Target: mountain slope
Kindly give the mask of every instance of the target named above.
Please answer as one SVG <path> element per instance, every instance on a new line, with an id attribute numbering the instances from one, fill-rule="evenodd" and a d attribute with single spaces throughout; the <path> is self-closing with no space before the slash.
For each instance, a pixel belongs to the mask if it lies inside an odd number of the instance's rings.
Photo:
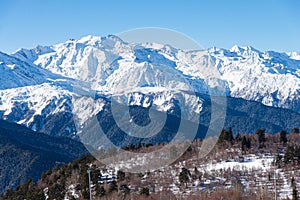
<path id="1" fill-rule="evenodd" d="M 50 135 L 54 135 L 58 132 L 63 136 L 70 136 L 74 135 L 75 129 L 74 131 L 75 124 L 71 121 L 73 116 L 72 111 L 71 93 L 63 88 L 62 87 L 62 82 L 59 86 L 55 84 L 47 83 L 42 83 L 44 84 L 31 86 L 9 89 L 0 91 L 0 116 L 2 119 L 23 124 L 30 128 L 34 130 L 45 132 Z M 55 121 L 51 123 L 56 123 L 56 132 L 52 134 L 52 129 L 46 130 L 47 126 L 55 116 L 59 117 Z"/>
<path id="2" fill-rule="evenodd" d="M 236 200 L 245 199 L 254 200 L 258 199 L 271 200 L 276 195 L 278 199 L 291 199 L 296 196 L 300 188 L 300 160 L 299 149 L 300 133 L 286 135 L 287 141 L 283 144 L 279 134 L 272 135 L 266 134 L 265 144 L 261 145 L 256 134 L 242 134 L 229 141 L 219 141 L 214 148 L 206 158 L 199 157 L 202 141 L 198 140 L 194 141 L 186 152 L 172 164 L 154 170 L 137 173 L 126 172 L 124 168 L 134 162 L 141 162 L 144 152 L 149 152 L 164 147 L 164 145 L 152 146 L 147 147 L 143 146 L 131 147 L 130 151 L 140 155 L 137 159 L 130 158 L 127 162 L 118 164 L 114 163 L 105 165 L 99 162 L 92 156 L 88 156 L 47 172 L 35 186 L 29 183 L 20 186 L 16 191 L 9 192 L 4 199 L 18 199 L 22 197 L 28 199 L 40 199 L 37 197 L 47 195 L 49 199 L 89 199 L 89 186 L 87 170 L 90 169 L 91 175 L 91 181 L 92 199 L 104 199 L 108 200 L 123 199 L 200 199 L 211 200 L 221 199 Z M 179 145 L 169 151 L 175 153 Z M 250 141 L 248 146 L 242 141 Z M 274 161 L 276 157 L 276 167 L 274 170 Z M 276 194 L 275 193 L 274 182 L 276 182 Z M 276 176 L 273 177 L 275 169 Z"/>
<path id="3" fill-rule="evenodd" d="M 61 135 L 76 138 L 76 125 L 82 125 L 89 117 L 101 112 L 111 95 L 130 88 L 131 93 L 125 95 L 124 103 L 133 106 L 140 106 L 146 108 L 154 104 L 158 110 L 166 112 L 173 108 L 175 96 L 171 94 L 171 90 L 179 90 L 194 91 L 201 94 L 209 94 L 209 85 L 216 87 L 211 83 L 223 86 L 227 97 L 242 98 L 232 102 L 242 102 L 246 105 L 251 105 L 241 112 L 238 107 L 228 103 L 227 125 L 233 126 L 236 120 L 246 126 L 237 128 L 235 132 L 252 132 L 258 126 L 264 126 L 268 131 L 273 133 L 281 129 L 289 129 L 294 126 L 300 126 L 295 120 L 289 120 L 289 124 L 283 123 L 281 117 L 276 117 L 278 110 L 271 108 L 276 107 L 283 108 L 285 119 L 297 119 L 300 111 L 300 66 L 299 53 L 279 53 L 271 51 L 262 52 L 251 47 L 243 47 L 235 46 L 229 50 L 215 48 L 199 51 L 184 51 L 167 45 L 153 44 L 128 44 L 116 36 L 110 35 L 105 37 L 88 36 L 78 40 L 69 40 L 64 43 L 45 47 L 39 46 L 33 49 L 21 49 L 11 55 L 1 54 L 0 59 L 2 70 L 7 79 L 1 79 L 0 102 L 0 118 L 22 124 L 34 130 L 41 131 L 51 135 Z M 81 85 L 83 80 L 89 83 L 91 88 L 99 97 L 96 101 L 91 102 L 85 97 L 76 102 L 77 98 L 82 95 L 76 85 Z M 184 111 L 183 116 L 190 116 L 195 112 L 201 112 L 203 103 L 208 100 L 199 98 L 194 105 L 190 104 Z M 220 74 L 217 83 L 206 79 L 214 65 Z M 235 113 L 244 113 L 243 117 L 235 117 Z M 20 76 L 27 73 L 31 74 L 28 78 Z M 246 116 L 252 116 L 249 123 Z M 254 107 L 265 108 L 260 111 Z M 271 106 L 266 108 L 260 104 Z M 211 59 L 211 64 L 206 60 Z M 19 67 L 24 71 L 18 71 Z M 294 111 L 289 114 L 289 110 Z M 20 83 L 16 82 L 16 78 Z"/>
<path id="4" fill-rule="evenodd" d="M 104 126 L 112 141 L 116 141 L 119 145 L 123 145 L 123 138 L 129 138 L 130 134 L 120 134 L 120 128 L 113 117 L 112 112 L 109 108 L 113 97 L 129 107 L 130 121 L 142 125 L 149 121 L 149 109 L 154 108 L 160 113 L 169 114 L 171 120 L 167 122 L 162 137 L 157 137 L 148 141 L 155 143 L 169 141 L 180 117 L 188 121 L 195 113 L 200 115 L 200 123 L 197 137 L 204 137 L 211 118 L 212 103 L 216 103 L 209 96 L 209 86 L 213 87 L 222 86 L 227 97 L 227 110 L 224 128 L 232 127 L 233 133 L 254 133 L 257 128 L 265 129 L 270 134 L 300 126 L 300 63 L 299 54 L 295 53 L 262 52 L 251 47 L 241 47 L 235 46 L 229 50 L 215 48 L 199 51 L 184 51 L 167 45 L 151 44 L 129 44 L 112 35 L 106 37 L 87 36 L 79 40 L 69 40 L 64 43 L 46 47 L 39 46 L 34 49 L 22 49 L 11 55 L 0 53 L 0 119 L 17 123 L 27 126 L 30 130 L 22 126 L 0 121 L 1 166 L 5 166 L 1 171 L 0 190 L 4 190 L 14 183 L 22 182 L 31 176 L 36 180 L 42 171 L 54 166 L 56 162 L 67 162 L 86 152 L 81 144 L 65 138 L 53 138 L 49 136 L 31 131 L 43 132 L 52 136 L 64 136 L 79 139 L 77 129 L 86 123 L 91 116 L 96 116 L 100 125 Z M 220 74 L 217 80 L 208 78 L 214 66 Z M 180 97 L 186 98 L 183 106 L 179 103 Z M 129 142 L 137 143 L 141 140 L 135 138 Z"/>
<path id="5" fill-rule="evenodd" d="M 208 89 L 204 87 L 203 80 L 205 73 L 199 65 L 203 59 L 203 55 L 209 55 L 215 64 L 229 96 L 241 98 L 257 101 L 269 106 L 289 108 L 299 112 L 300 74 L 300 65 L 299 54 L 295 53 L 280 53 L 272 51 L 262 52 L 249 46 L 245 47 L 241 47 L 235 46 L 228 50 L 217 48 L 212 48 L 202 51 L 192 51 L 188 52 L 173 48 L 167 45 L 129 44 L 114 36 L 100 37 L 88 36 L 78 40 L 70 40 L 64 43 L 48 47 L 52 51 L 31 55 L 34 59 L 28 60 L 36 65 L 67 77 L 93 82 L 95 81 L 94 86 L 98 90 L 111 91 L 121 78 L 132 68 L 136 70 L 140 65 L 143 68 L 149 65 L 161 70 L 174 69 L 176 73 L 183 74 L 195 86 L 194 91 L 199 92 L 206 93 Z M 135 81 L 140 81 L 140 85 L 154 85 L 157 80 L 158 76 L 154 80 L 150 78 L 148 82 L 143 82 L 148 78 L 146 77 L 142 80 L 131 78 Z M 18 57 L 26 51 L 21 49 L 13 55 Z M 151 71 L 147 72 L 141 71 L 145 76 L 151 76 Z M 170 81 L 170 79 L 165 77 L 165 81 Z"/>
<path id="6" fill-rule="evenodd" d="M 67 138 L 59 138 L 53 137 L 40 133 L 31 131 L 30 129 L 20 125 L 0 120 L 0 167 L 1 165 L 0 174 L 0 193 L 4 192 L 7 189 L 15 186 L 26 181 L 31 177 L 35 182 L 41 175 L 41 173 L 49 169 L 53 168 L 56 164 L 69 162 L 84 154 L 88 153 L 83 145 L 80 143 Z"/>
<path id="7" fill-rule="evenodd" d="M 236 46 L 229 50 L 220 50 L 222 49 L 211 50 L 211 53 L 215 56 L 219 63 L 218 64 L 219 70 L 223 79 L 227 82 L 230 89 L 230 96 L 235 97 L 244 98 L 244 99 L 257 101 L 269 106 L 288 108 L 298 112 L 300 111 L 299 103 L 300 85 L 300 60 L 297 60 L 285 53 L 279 53 L 271 51 L 261 52 L 251 47 L 238 47 Z"/>
<path id="8" fill-rule="evenodd" d="M 61 78 L 61 76 L 57 75 L 54 74 L 47 70 L 38 67 L 28 62 L 23 61 L 17 58 L 0 52 L 0 90 L 8 89 L 12 88 L 28 86 L 35 85 L 43 83 L 48 82 L 55 79 Z"/>

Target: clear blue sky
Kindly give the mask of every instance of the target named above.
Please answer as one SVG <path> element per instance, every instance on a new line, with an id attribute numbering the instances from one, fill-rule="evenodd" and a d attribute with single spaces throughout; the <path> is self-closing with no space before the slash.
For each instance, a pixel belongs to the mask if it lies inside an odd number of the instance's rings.
<path id="1" fill-rule="evenodd" d="M 261 50 L 292 51 L 300 52 L 300 1 L 296 0 L 230 0 L 221 0 L 217 1 L 211 0 L 203 1 L 199 0 L 189 1 L 165 1 L 161 0 L 141 1 L 110 0 L 105 1 L 73 0 L 22 0 L 18 1 L 12 0 L 0 0 L 0 51 L 10 53 L 21 47 L 32 48 L 39 44 L 48 45 L 59 43 L 71 38 L 78 39 L 86 35 L 100 35 L 115 34 L 130 29 L 144 27 L 160 27 L 173 29 L 186 34 L 194 39 L 204 47 L 215 46 L 225 48 L 231 48 L 234 44 L 243 45 L 250 45 Z"/>

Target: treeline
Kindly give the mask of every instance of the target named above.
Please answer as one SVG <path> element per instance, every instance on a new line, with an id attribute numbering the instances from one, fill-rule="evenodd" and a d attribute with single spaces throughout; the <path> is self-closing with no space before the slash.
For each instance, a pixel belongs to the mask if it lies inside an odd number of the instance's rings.
<path id="1" fill-rule="evenodd" d="M 167 192 L 160 192 L 151 187 L 151 180 L 148 185 L 139 185 L 139 181 L 141 181 L 143 177 L 147 177 L 152 172 L 148 172 L 144 174 L 138 174 L 126 173 L 121 170 L 117 171 L 114 177 L 105 177 L 101 174 L 100 167 L 106 167 L 97 162 L 94 157 L 90 155 L 86 155 L 76 160 L 71 163 L 62 165 L 43 173 L 38 183 L 34 183 L 31 179 L 24 184 L 17 186 L 15 190 L 7 190 L 6 194 L 1 198 L 9 200 L 30 199 L 34 200 L 45 199 L 45 193 L 49 199 L 54 199 L 58 200 L 63 199 L 67 196 L 74 199 L 89 199 L 89 182 L 87 170 L 90 169 L 91 173 L 91 181 L 93 185 L 93 199 L 144 199 L 150 196 L 154 198 L 158 195 L 162 196 L 166 199 L 173 199 L 172 194 Z M 278 167 L 284 167 L 290 165 L 300 165 L 300 138 L 299 129 L 295 128 L 290 134 L 283 130 L 279 133 L 274 135 L 266 134 L 264 129 L 257 129 L 255 134 L 233 134 L 231 127 L 228 130 L 224 129 L 221 130 L 218 142 L 215 148 L 218 151 L 222 151 L 227 148 L 240 148 L 242 153 L 247 153 L 256 151 L 267 152 L 276 152 L 276 147 L 278 152 L 276 163 Z M 198 176 L 198 172 L 197 168 L 192 172 L 187 168 L 182 167 L 178 176 L 178 181 L 186 188 L 192 176 Z M 177 160 L 185 160 L 191 157 L 196 151 L 198 146 L 200 146 L 202 141 L 198 139 L 194 141 L 184 154 Z M 149 148 L 160 148 L 149 144 L 138 144 L 123 147 L 123 150 L 133 151 L 137 151 Z M 234 195 L 239 197 L 250 198 L 245 196 L 237 191 L 233 191 Z M 73 189 L 77 195 L 70 194 L 70 185 L 73 185 Z M 210 199 L 214 192 L 220 193 L 220 190 L 209 193 L 211 194 L 205 198 Z M 136 185 L 138 189 L 131 189 L 131 185 Z M 109 153 L 109 150 L 103 153 Z M 295 188 L 295 193 L 298 191 Z"/>

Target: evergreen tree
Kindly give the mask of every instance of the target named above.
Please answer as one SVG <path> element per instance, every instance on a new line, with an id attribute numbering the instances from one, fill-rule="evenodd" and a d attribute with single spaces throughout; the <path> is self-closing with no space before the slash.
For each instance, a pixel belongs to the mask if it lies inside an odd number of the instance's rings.
<path id="1" fill-rule="evenodd" d="M 295 183 L 295 179 L 293 175 L 291 178 L 291 186 L 293 187 Z"/>
<path id="2" fill-rule="evenodd" d="M 98 169 L 97 169 L 96 165 L 92 165 L 91 170 L 91 180 L 93 184 L 97 184 L 100 176 L 101 176 L 100 170 Z"/>
<path id="3" fill-rule="evenodd" d="M 295 148 L 292 146 L 288 146 L 286 149 L 286 151 L 284 157 L 284 163 L 286 163 L 286 164 L 295 160 L 294 159 L 295 154 L 294 156 Z"/>
<path id="4" fill-rule="evenodd" d="M 199 172 L 196 166 L 194 168 L 194 173 L 196 174 L 200 173 Z"/>
<path id="5" fill-rule="evenodd" d="M 280 133 L 280 142 L 284 143 L 285 144 L 286 144 L 288 140 L 287 139 L 287 135 L 286 131 L 282 130 Z"/>
<path id="6" fill-rule="evenodd" d="M 250 149 L 251 147 L 251 139 L 250 138 L 246 138 L 246 136 L 243 136 L 242 139 L 242 150 L 245 151 L 246 149 Z"/>
<path id="7" fill-rule="evenodd" d="M 265 136 L 265 130 L 263 129 L 258 129 L 257 128 L 256 133 L 258 136 L 258 140 L 261 147 L 261 143 L 262 144 L 266 141 Z"/>
<path id="8" fill-rule="evenodd" d="M 242 141 L 242 151 L 245 151 L 246 149 L 247 140 L 245 136 L 243 136 Z"/>
<path id="9" fill-rule="evenodd" d="M 182 170 L 179 175 L 179 180 L 181 183 L 185 183 L 185 184 L 187 188 L 187 184 L 189 180 L 189 178 L 191 175 L 190 171 L 188 169 L 184 168 L 182 168 Z"/>
<path id="10" fill-rule="evenodd" d="M 234 138 L 230 127 L 230 130 L 228 131 L 224 129 L 222 129 L 220 134 L 219 139 L 218 141 L 222 143 L 222 142 L 227 141 L 232 142 Z"/>
<path id="11" fill-rule="evenodd" d="M 140 194 L 143 195 L 149 196 L 150 194 L 149 188 L 145 187 L 144 187 L 140 190 Z"/>
<path id="12" fill-rule="evenodd" d="M 82 196 L 85 198 L 83 199 L 88 199 L 89 197 L 89 184 L 88 175 L 87 173 L 88 167 L 85 161 L 84 163 L 80 165 L 79 182 L 81 186 L 82 190 Z"/>
<path id="13" fill-rule="evenodd" d="M 299 165 L 300 163 L 300 147 L 296 146 L 294 149 L 294 158 L 296 158 Z"/>
<path id="14" fill-rule="evenodd" d="M 246 146 L 249 150 L 251 147 L 251 138 L 247 138 L 246 145 Z"/>
<path id="15" fill-rule="evenodd" d="M 125 172 L 124 172 L 120 170 L 118 170 L 117 173 L 117 177 L 119 181 L 121 181 L 125 180 Z"/>
<path id="16" fill-rule="evenodd" d="M 292 200 L 298 200 L 298 192 L 296 186 L 293 186 L 292 195 Z"/>
<path id="17" fill-rule="evenodd" d="M 91 181 L 94 186 L 94 188 L 96 191 L 99 190 L 99 186 L 100 187 L 98 183 L 99 179 L 101 176 L 100 170 L 98 169 L 97 169 L 96 165 L 92 165 L 90 174 L 91 176 Z"/>

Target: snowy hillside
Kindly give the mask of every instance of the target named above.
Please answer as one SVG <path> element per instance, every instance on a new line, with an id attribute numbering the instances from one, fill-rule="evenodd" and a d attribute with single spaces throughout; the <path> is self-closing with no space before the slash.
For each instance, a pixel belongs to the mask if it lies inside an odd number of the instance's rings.
<path id="1" fill-rule="evenodd" d="M 202 82 L 206 74 L 199 64 L 203 61 L 203 55 L 209 55 L 212 59 L 217 67 L 223 81 L 223 86 L 227 89 L 227 93 L 233 97 L 240 97 L 249 100 L 254 100 L 270 106 L 291 108 L 295 110 L 299 110 L 300 76 L 300 62 L 298 53 L 280 53 L 271 51 L 261 52 L 249 46 L 245 47 L 234 46 L 229 50 L 217 48 L 212 48 L 202 51 L 195 51 L 187 52 L 173 48 L 167 45 L 149 44 L 128 44 L 117 37 L 112 35 L 105 37 L 88 36 L 78 40 L 68 40 L 67 42 L 47 47 L 38 47 L 34 50 L 21 50 L 16 52 L 14 56 L 32 63 L 38 66 L 49 70 L 54 73 L 69 77 L 86 81 L 95 82 L 94 87 L 100 90 L 111 91 L 117 83 L 133 70 L 137 74 L 143 74 L 143 77 L 132 76 L 130 81 L 143 86 L 157 85 L 160 77 L 156 72 L 159 70 L 166 74 L 171 69 L 170 73 L 184 74 L 187 79 L 191 81 L 195 91 L 207 93 L 207 89 Z M 163 74 L 164 85 L 170 82 L 173 77 L 168 77 Z M 293 102 L 298 102 L 295 106 Z"/>
<path id="2" fill-rule="evenodd" d="M 54 81 L 52 80 L 60 78 L 60 76 L 54 74 L 47 70 L 38 67 L 30 63 L 21 60 L 9 55 L 0 52 L 0 90 L 1 90 L 20 87 L 41 84 L 47 82 Z"/>
<path id="3" fill-rule="evenodd" d="M 235 46 L 229 50 L 217 49 L 210 49 L 211 52 L 218 61 L 218 67 L 223 79 L 227 82 L 230 89 L 230 95 L 234 97 L 240 97 L 249 100 L 255 100 L 269 106 L 284 107 L 293 109 L 299 112 L 300 76 L 300 61 L 293 58 L 296 56 L 290 56 L 285 53 L 279 53 L 271 51 L 265 52 L 261 52 L 251 47 L 241 47 Z"/>
<path id="4" fill-rule="evenodd" d="M 228 96 L 261 102 L 265 105 L 290 109 L 299 113 L 300 107 L 300 55 L 294 52 L 290 53 L 281 53 L 270 51 L 262 52 L 251 47 L 243 47 L 235 46 L 228 50 L 213 47 L 207 50 L 195 51 L 184 51 L 167 45 L 153 44 L 128 44 L 116 36 L 110 35 L 105 37 L 87 36 L 78 40 L 72 39 L 62 43 L 50 46 L 38 46 L 33 49 L 21 49 L 10 56 L 0 52 L 0 118 L 12 121 L 25 125 L 37 130 L 44 130 L 44 126 L 49 119 L 56 121 L 51 116 L 65 111 L 69 112 L 68 120 L 72 119 L 72 110 L 81 114 L 79 124 L 84 123 L 90 111 L 94 114 L 102 110 L 104 101 L 98 102 L 95 107 L 86 105 L 80 110 L 73 98 L 80 91 L 72 87 L 82 81 L 89 83 L 91 88 L 106 98 L 113 94 L 121 93 L 128 90 L 134 92 L 126 96 L 129 105 L 137 105 L 147 107 L 153 104 L 158 105 L 159 110 L 166 111 L 171 108 L 175 96 L 168 94 L 171 90 L 209 94 L 209 87 L 222 86 Z M 203 99 L 193 98 L 192 101 L 197 105 L 188 105 L 189 111 L 200 113 Z M 64 127 L 71 134 L 75 133 L 74 124 Z M 146 96 L 153 100 L 147 100 Z M 191 97 L 185 98 L 190 101 Z M 215 66 L 218 72 L 214 71 Z M 40 121 L 36 125 L 36 120 Z"/>

